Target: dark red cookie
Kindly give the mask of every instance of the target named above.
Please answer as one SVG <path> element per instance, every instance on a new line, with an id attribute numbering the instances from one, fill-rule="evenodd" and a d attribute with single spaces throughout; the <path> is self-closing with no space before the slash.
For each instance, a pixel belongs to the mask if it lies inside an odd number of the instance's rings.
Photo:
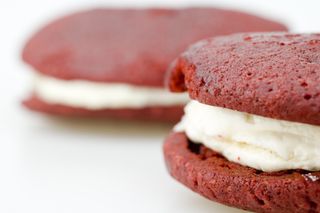
<path id="1" fill-rule="evenodd" d="M 201 145 L 195 144 L 189 141 L 184 133 L 171 133 L 164 144 L 164 153 L 167 167 L 171 175 L 183 184 L 211 200 L 217 201 L 226 205 L 257 212 L 280 213 L 311 213 L 320 212 L 320 172 L 309 172 L 296 170 L 271 173 L 266 173 L 230 162 L 215 152 Z"/>
<path id="2" fill-rule="evenodd" d="M 287 30 L 283 25 L 257 17 L 238 12 L 204 8 L 202 9 L 184 9 L 180 10 L 168 9 L 98 9 L 77 13 L 60 19 L 46 26 L 33 36 L 26 45 L 23 51 L 23 59 L 37 71 L 45 75 L 60 79 L 69 80 L 79 79 L 98 82 L 119 82 L 140 86 L 163 87 L 164 76 L 168 65 L 173 59 L 191 43 L 203 38 L 211 36 L 228 34 L 236 32 Z M 143 109 L 124 109 L 89 110 L 81 109 L 68 106 L 60 106 L 49 104 L 39 100 L 31 99 L 25 102 L 29 108 L 40 111 L 68 115 L 99 115 L 118 117 L 144 118 L 148 116 L 155 119 L 172 121 L 182 114 L 182 106 L 162 107 L 147 107 Z"/>
<path id="3" fill-rule="evenodd" d="M 287 28 L 278 23 L 243 13 L 210 8 L 203 9 L 183 9 L 179 10 L 169 9 L 147 9 L 143 10 L 125 9 L 98 9 L 77 13 L 60 19 L 46 26 L 33 36 L 26 45 L 23 51 L 23 59 L 40 73 L 62 79 L 82 79 L 103 82 L 122 82 L 139 85 L 163 87 L 164 74 L 169 63 L 190 44 L 200 39 L 218 35 L 223 35 L 237 32 L 260 31 L 283 31 Z"/>
<path id="4" fill-rule="evenodd" d="M 187 90 L 192 98 L 209 105 L 213 105 L 273 118 L 306 123 L 320 125 L 320 34 L 291 34 L 279 33 L 263 34 L 240 34 L 204 40 L 193 45 L 172 64 L 170 71 L 169 85 L 172 91 L 183 91 Z"/>
<path id="5" fill-rule="evenodd" d="M 94 110 L 91 110 L 60 105 L 54 104 L 49 104 L 41 100 L 35 96 L 33 96 L 27 100 L 22 103 L 30 109 L 33 110 L 50 114 L 71 117 L 79 117 L 102 118 L 115 118 L 120 119 L 154 121 L 160 121 L 173 123 L 178 122 L 183 114 L 182 106 L 174 106 L 166 107 L 162 106 L 154 107 L 147 107 L 139 109 L 130 109 L 130 108 Z"/>

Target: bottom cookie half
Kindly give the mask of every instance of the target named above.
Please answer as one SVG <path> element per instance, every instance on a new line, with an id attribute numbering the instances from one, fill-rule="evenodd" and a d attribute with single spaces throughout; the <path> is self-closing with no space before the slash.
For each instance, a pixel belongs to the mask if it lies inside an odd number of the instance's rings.
<path id="1" fill-rule="evenodd" d="M 53 104 L 49 104 L 41 100 L 35 96 L 33 96 L 23 102 L 23 105 L 32 110 L 46 113 L 55 115 L 59 115 L 69 117 L 87 117 L 110 118 L 136 120 L 147 120 L 151 121 L 172 122 L 178 122 L 183 114 L 183 106 L 179 106 L 163 107 L 159 106 L 153 107 L 149 107 L 138 109 L 132 109 L 128 108 L 124 109 L 113 109 L 91 110 L 85 109 Z"/>
<path id="2" fill-rule="evenodd" d="M 164 154 L 167 167 L 171 175 L 189 188 L 211 200 L 235 207 L 256 212 L 275 212 L 279 213 L 308 212 L 320 212 L 320 172 L 312 172 L 300 170 L 293 170 L 269 173 L 260 171 L 237 164 L 229 161 L 217 153 L 209 149 L 202 145 L 190 142 L 184 133 L 171 133 L 167 138 L 164 145 Z"/>

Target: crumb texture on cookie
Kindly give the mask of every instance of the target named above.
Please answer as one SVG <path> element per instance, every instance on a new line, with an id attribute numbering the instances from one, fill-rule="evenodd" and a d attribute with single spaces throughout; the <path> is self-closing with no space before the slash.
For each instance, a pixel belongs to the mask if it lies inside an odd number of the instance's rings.
<path id="1" fill-rule="evenodd" d="M 177 92 L 188 91 L 191 98 L 205 104 L 223 107 L 268 117 L 311 124 L 320 125 L 320 34 L 257 33 L 246 33 L 203 40 L 193 45 L 174 62 L 169 70 L 168 84 L 171 90 Z"/>
<path id="2" fill-rule="evenodd" d="M 167 167 L 171 175 L 179 181 L 194 191 L 206 197 L 211 200 L 235 207 L 256 212 L 280 213 L 313 213 L 320 212 L 320 172 L 311 172 L 300 170 L 292 170 L 272 173 L 268 173 L 242 166 L 238 164 L 230 162 L 217 153 L 201 145 L 190 142 L 184 133 L 171 133 L 166 140 L 164 147 L 164 154 Z"/>

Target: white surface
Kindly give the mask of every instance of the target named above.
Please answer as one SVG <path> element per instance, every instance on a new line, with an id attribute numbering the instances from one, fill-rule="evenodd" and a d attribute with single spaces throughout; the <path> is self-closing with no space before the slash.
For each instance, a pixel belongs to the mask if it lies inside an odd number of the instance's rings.
<path id="1" fill-rule="evenodd" d="M 320 126 L 274 119 L 214 106 L 203 104 L 193 100 L 185 106 L 185 114 L 181 122 L 175 126 L 174 131 L 185 132 L 188 137 L 191 141 L 200 143 L 220 153 L 227 159 L 245 166 L 268 172 L 273 172 L 285 170 L 301 169 L 315 171 L 320 171 Z"/>
<path id="2" fill-rule="evenodd" d="M 44 75 L 39 74 L 34 74 L 33 89 L 34 92 L 39 98 L 47 103 L 64 105 L 69 106 L 95 110 L 110 108 L 118 109 L 121 108 L 141 108 L 153 106 L 171 106 L 184 105 L 190 100 L 187 93 L 171 93 L 168 89 L 133 85 L 121 83 L 106 83 L 83 80 L 64 80 Z"/>
<path id="3" fill-rule="evenodd" d="M 234 213 L 238 211 L 210 202 L 185 188 L 168 176 L 163 162 L 161 146 L 163 139 L 170 127 L 162 127 L 158 130 L 157 125 L 107 122 L 87 122 L 75 120 L 56 120 L 27 111 L 20 106 L 19 102 L 26 93 L 30 82 L 30 75 L 20 61 L 19 56 L 20 50 L 24 42 L 40 24 L 44 24 L 48 19 L 78 8 L 92 7 L 96 5 L 170 5 L 175 6 L 192 4 L 196 5 L 208 3 L 246 10 L 282 18 L 287 20 L 295 31 L 320 31 L 319 12 L 319 0 L 302 1 L 298 0 L 271 0 L 267 1 L 247 0 L 199 1 L 166 0 L 142 1 L 120 1 L 70 0 L 66 1 L 30 0 L 26 1 L 16 0 L 5 1 L 1 0 L 0 9 L 0 58 L 1 68 L 0 89 L 1 93 L 0 104 L 0 212 L 6 213 L 17 212 L 47 213 L 56 212 L 62 213 L 67 212 L 160 212 L 183 212 L 187 213 L 200 212 Z"/>

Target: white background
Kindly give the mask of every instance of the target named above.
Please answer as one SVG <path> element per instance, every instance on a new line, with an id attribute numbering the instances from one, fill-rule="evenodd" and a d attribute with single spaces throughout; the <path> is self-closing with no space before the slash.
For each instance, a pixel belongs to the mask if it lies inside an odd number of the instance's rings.
<path id="1" fill-rule="evenodd" d="M 0 95 L 0 213 L 23 212 L 39 213 L 44 212 L 160 212 L 215 212 L 219 213 L 228 212 L 241 212 L 209 201 L 190 191 L 170 178 L 165 169 L 162 157 L 162 151 L 161 147 L 163 139 L 169 130 L 170 126 L 129 122 L 100 121 L 56 119 L 30 112 L 21 107 L 20 102 L 28 93 L 30 86 L 30 73 L 20 60 L 20 51 L 26 39 L 39 27 L 51 19 L 74 10 L 98 6 L 165 6 L 214 5 L 238 9 L 281 19 L 290 26 L 291 30 L 299 32 L 315 32 L 320 31 L 320 5 L 318 0 L 275 0 L 261 1 L 257 0 L 185 1 L 181 0 L 135 1 L 105 1 L 83 0 L 54 1 L 42 0 L 0 0 Z"/>

